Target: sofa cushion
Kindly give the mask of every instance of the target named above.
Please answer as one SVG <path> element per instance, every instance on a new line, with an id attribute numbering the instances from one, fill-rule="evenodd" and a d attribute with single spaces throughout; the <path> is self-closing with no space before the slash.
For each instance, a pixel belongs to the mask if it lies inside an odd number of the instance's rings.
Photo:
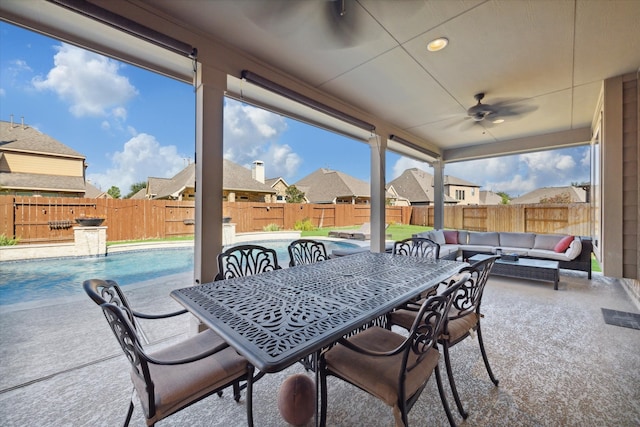
<path id="1" fill-rule="evenodd" d="M 446 244 L 458 244 L 458 232 L 454 230 L 448 230 L 443 232 Z"/>
<path id="2" fill-rule="evenodd" d="M 463 251 L 468 252 L 481 253 L 494 254 L 495 252 L 496 247 L 495 246 L 483 245 L 472 245 L 469 244 L 465 245 L 459 245 L 459 248 Z"/>
<path id="3" fill-rule="evenodd" d="M 560 240 L 566 236 L 566 235 L 537 234 L 536 234 L 535 240 L 534 244 L 533 249 L 540 249 L 553 251 L 556 245 Z"/>
<path id="4" fill-rule="evenodd" d="M 570 261 L 571 259 L 564 253 L 558 253 L 552 250 L 536 249 L 532 249 L 528 251 L 528 257 L 536 258 L 540 259 L 562 261 Z"/>
<path id="5" fill-rule="evenodd" d="M 495 232 L 470 232 L 469 235 L 468 245 L 475 245 L 490 246 L 495 247 L 500 246 L 499 233 Z"/>
<path id="6" fill-rule="evenodd" d="M 459 245 L 451 244 L 440 245 L 440 250 L 439 254 L 440 258 L 442 258 L 446 257 L 450 254 L 456 252 L 454 253 L 458 253 Z"/>
<path id="7" fill-rule="evenodd" d="M 534 247 L 535 239 L 536 235 L 532 233 L 501 232 L 499 233 L 500 245 L 501 247 L 516 248 L 525 248 L 529 249 Z"/>
<path id="8" fill-rule="evenodd" d="M 572 242 L 573 242 L 574 238 L 573 236 L 565 236 L 555 245 L 554 250 L 556 252 L 560 253 L 564 253 L 569 247 Z"/>
<path id="9" fill-rule="evenodd" d="M 447 243 L 445 239 L 445 236 L 443 230 L 432 230 L 430 239 L 434 241 L 440 245 L 443 245 Z"/>
<path id="10" fill-rule="evenodd" d="M 425 232 L 416 233 L 412 235 L 412 237 L 416 237 L 432 239 L 431 231 L 423 231 Z"/>
<path id="11" fill-rule="evenodd" d="M 465 230 L 458 230 L 458 244 L 467 244 L 468 242 L 468 238 L 469 232 Z"/>

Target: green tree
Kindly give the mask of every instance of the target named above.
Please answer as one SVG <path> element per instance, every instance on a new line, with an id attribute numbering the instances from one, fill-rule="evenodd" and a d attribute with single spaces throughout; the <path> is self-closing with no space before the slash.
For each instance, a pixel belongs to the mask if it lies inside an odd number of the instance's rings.
<path id="1" fill-rule="evenodd" d="M 285 194 L 286 202 L 289 203 L 300 203 L 304 202 L 305 194 L 305 193 L 299 190 L 295 185 L 290 185 L 286 190 Z"/>
<path id="2" fill-rule="evenodd" d="M 507 204 L 510 202 L 511 198 L 507 193 L 503 192 L 497 192 L 496 194 L 500 196 L 502 198 L 501 203 L 502 204 Z"/>
<path id="3" fill-rule="evenodd" d="M 108 194 L 115 199 L 119 199 L 121 196 L 121 192 L 118 186 L 111 186 L 107 192 L 107 194 Z"/>
<path id="4" fill-rule="evenodd" d="M 130 187 L 130 191 L 125 197 L 126 199 L 130 198 L 142 189 L 147 187 L 147 185 L 146 181 L 143 181 L 132 184 Z"/>

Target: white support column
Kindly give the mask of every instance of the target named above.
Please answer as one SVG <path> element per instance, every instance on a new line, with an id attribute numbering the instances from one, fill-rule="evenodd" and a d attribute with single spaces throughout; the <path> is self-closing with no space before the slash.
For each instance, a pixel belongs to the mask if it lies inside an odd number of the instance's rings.
<path id="1" fill-rule="evenodd" d="M 199 65 L 196 80 L 197 84 L 196 95 L 196 179 L 195 220 L 194 277 L 195 284 L 213 281 L 217 271 L 216 255 L 222 251 L 223 179 L 223 129 L 224 93 L 226 86 L 227 76 L 223 72 Z"/>
<path id="2" fill-rule="evenodd" d="M 444 229 L 444 163 L 440 160 L 436 160 L 432 163 L 434 171 L 434 229 Z"/>
<path id="3" fill-rule="evenodd" d="M 386 221 L 385 214 L 386 201 L 385 196 L 385 182 L 386 168 L 385 164 L 386 156 L 386 145 L 387 138 L 378 135 L 374 135 L 369 139 L 369 143 L 371 150 L 371 180 L 370 184 L 371 200 L 370 216 L 371 230 L 371 238 L 370 247 L 372 252 L 384 252 L 385 248 L 385 225 Z"/>

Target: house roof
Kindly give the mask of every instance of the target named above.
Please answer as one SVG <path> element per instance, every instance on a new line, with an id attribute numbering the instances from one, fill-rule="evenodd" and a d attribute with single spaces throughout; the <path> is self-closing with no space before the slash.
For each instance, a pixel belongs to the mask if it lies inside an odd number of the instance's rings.
<path id="1" fill-rule="evenodd" d="M 139 190 L 130 197 L 130 199 L 140 200 L 141 199 L 146 199 L 147 189 L 148 188 L 144 187 Z"/>
<path id="2" fill-rule="evenodd" d="M 470 182 L 454 176 L 448 175 L 444 175 L 443 181 L 445 186 L 450 185 L 462 186 L 469 187 L 474 187 L 478 188 L 481 186 Z"/>
<path id="3" fill-rule="evenodd" d="M 89 182 L 85 182 L 85 192 L 84 197 L 87 198 L 114 198 L 106 192 L 96 187 Z"/>
<path id="4" fill-rule="evenodd" d="M 479 192 L 479 196 L 480 204 L 483 205 L 489 205 L 502 204 L 502 197 L 496 193 L 491 191 L 482 190 Z"/>
<path id="5" fill-rule="evenodd" d="M 399 195 L 407 199 L 412 203 L 434 202 L 434 192 L 432 184 L 434 176 L 418 168 L 412 168 L 406 170 L 398 177 L 388 183 L 388 186 L 393 186 L 398 194 Z"/>
<path id="6" fill-rule="evenodd" d="M 195 163 L 192 163 L 177 174 L 171 178 L 167 178 L 149 177 L 147 187 L 146 194 L 153 195 L 154 199 L 173 197 L 177 197 L 185 188 L 195 188 Z M 274 194 L 275 192 L 271 186 L 260 182 L 253 179 L 251 170 L 235 163 L 229 160 L 225 159 L 223 165 L 223 189 L 231 191 L 244 191 Z"/>
<path id="7" fill-rule="evenodd" d="M 345 197 L 370 197 L 370 187 L 369 183 L 351 176 L 342 172 L 337 171 L 324 168 L 320 168 L 300 180 L 295 184 L 297 188 L 304 192 L 307 199 L 312 203 L 333 203 L 336 198 Z"/>
<path id="8" fill-rule="evenodd" d="M 424 203 L 434 203 L 433 175 L 417 168 L 406 169 L 399 177 L 387 183 L 387 188 L 393 186 L 398 195 L 408 200 L 413 204 Z M 445 194 L 444 199 L 445 203 L 456 203 L 457 200 Z"/>
<path id="9" fill-rule="evenodd" d="M 30 191 L 34 190 L 39 191 L 72 192 L 85 194 L 85 183 L 83 177 L 62 176 L 41 174 L 17 173 L 0 172 L 0 187 L 18 191 Z"/>
<path id="10" fill-rule="evenodd" d="M 2 121 L 0 121 L 0 150 L 9 151 L 33 153 L 46 154 L 56 156 L 72 157 L 81 159 L 85 159 L 85 156 L 47 135 L 30 126 Z"/>
<path id="11" fill-rule="evenodd" d="M 511 200 L 509 204 L 535 204 L 540 203 L 541 200 L 546 199 L 550 199 L 558 197 L 561 198 L 568 198 L 570 203 L 577 203 L 586 202 L 586 192 L 582 188 L 571 186 L 565 186 L 563 187 L 546 187 L 537 189 Z"/>
<path id="12" fill-rule="evenodd" d="M 280 181 L 286 186 L 288 187 L 289 186 L 287 182 L 281 177 L 277 177 L 275 178 L 271 178 L 265 179 L 265 184 L 270 186 L 271 187 L 272 187 Z"/>
<path id="13" fill-rule="evenodd" d="M 273 194 L 277 193 L 271 187 L 271 186 L 253 179 L 251 170 L 224 158 L 223 169 L 223 190 L 245 191 L 260 192 Z"/>

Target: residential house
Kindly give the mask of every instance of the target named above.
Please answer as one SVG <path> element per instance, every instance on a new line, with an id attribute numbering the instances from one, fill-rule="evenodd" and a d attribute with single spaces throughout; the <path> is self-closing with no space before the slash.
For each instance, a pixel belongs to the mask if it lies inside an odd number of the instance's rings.
<path id="1" fill-rule="evenodd" d="M 299 190 L 304 192 L 307 199 L 310 203 L 325 204 L 370 204 L 371 200 L 370 193 L 370 184 L 365 181 L 356 178 L 342 172 L 324 168 L 320 168 L 298 181 L 295 185 Z M 386 197 L 391 203 L 395 200 L 393 194 L 387 192 Z"/>
<path id="2" fill-rule="evenodd" d="M 85 187 L 85 193 L 84 198 L 107 199 L 112 199 L 113 197 L 106 191 L 104 191 L 96 187 L 90 182 L 86 180 Z"/>
<path id="3" fill-rule="evenodd" d="M 480 198 L 480 205 L 494 205 L 503 204 L 502 200 L 502 196 L 492 191 L 484 190 L 479 190 Z"/>
<path id="4" fill-rule="evenodd" d="M 387 184 L 387 192 L 392 187 L 397 195 L 409 201 L 410 205 L 416 206 L 425 205 L 433 205 L 434 199 L 433 176 L 430 174 L 418 168 L 412 168 L 406 170 L 399 176 Z M 457 201 L 445 193 L 444 198 L 444 202 L 448 204 L 457 204 Z"/>
<path id="5" fill-rule="evenodd" d="M 69 197 L 84 197 L 87 190 L 85 179 L 85 156 L 49 136 L 26 124 L 0 121 L 0 194 L 9 194 L 27 196 Z"/>
<path id="6" fill-rule="evenodd" d="M 264 182 L 264 166 L 262 162 L 254 162 L 254 168 L 250 170 L 231 161 L 225 159 L 223 170 L 223 199 L 226 201 L 277 202 L 277 192 Z M 144 198 L 151 199 L 195 200 L 195 164 L 192 163 L 171 178 L 148 177 L 147 187 L 136 194 L 133 198 L 140 198 L 140 194 L 144 194 Z M 255 178 L 263 180 L 262 182 Z"/>
<path id="7" fill-rule="evenodd" d="M 276 177 L 278 178 L 265 179 L 265 184 L 269 185 L 276 193 L 276 202 L 281 203 L 286 203 L 286 192 L 289 186 L 286 182 L 282 177 Z"/>
<path id="8" fill-rule="evenodd" d="M 509 204 L 528 204 L 551 203 L 585 203 L 587 200 L 587 194 L 584 188 L 571 186 L 565 186 L 561 187 L 546 187 L 537 189 L 511 200 Z"/>
<path id="9" fill-rule="evenodd" d="M 444 194 L 458 201 L 458 205 L 476 205 L 480 204 L 480 196 L 479 192 L 480 186 L 478 185 L 450 175 L 444 175 Z"/>

